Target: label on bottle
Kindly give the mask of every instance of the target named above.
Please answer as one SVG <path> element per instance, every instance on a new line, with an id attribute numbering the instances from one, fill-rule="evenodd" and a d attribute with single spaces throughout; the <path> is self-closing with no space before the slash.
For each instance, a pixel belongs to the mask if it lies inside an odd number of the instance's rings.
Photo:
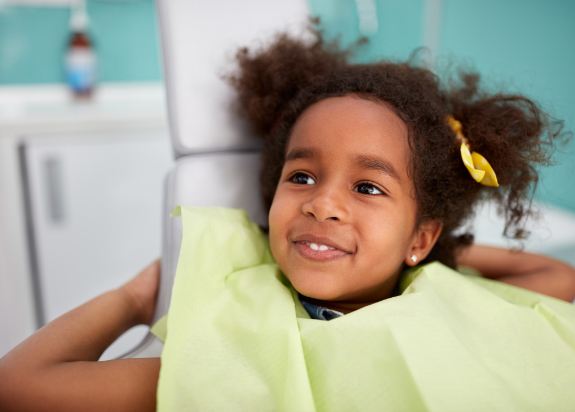
<path id="1" fill-rule="evenodd" d="M 68 52 L 66 59 L 66 79 L 69 85 L 74 92 L 79 93 L 88 92 L 94 87 L 96 79 L 96 57 L 92 50 L 84 47 L 72 47 Z"/>

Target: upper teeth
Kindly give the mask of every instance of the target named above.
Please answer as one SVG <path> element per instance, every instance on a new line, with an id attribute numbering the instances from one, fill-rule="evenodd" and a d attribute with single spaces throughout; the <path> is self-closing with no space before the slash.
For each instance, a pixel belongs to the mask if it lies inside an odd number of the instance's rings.
<path id="1" fill-rule="evenodd" d="M 308 242 L 309 247 L 313 250 L 316 251 L 321 251 L 334 250 L 335 248 L 322 244 L 312 243 L 314 242 Z"/>

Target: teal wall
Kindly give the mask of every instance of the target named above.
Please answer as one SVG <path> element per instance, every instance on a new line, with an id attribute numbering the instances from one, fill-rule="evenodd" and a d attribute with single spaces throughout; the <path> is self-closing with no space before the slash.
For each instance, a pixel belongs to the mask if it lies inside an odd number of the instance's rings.
<path id="1" fill-rule="evenodd" d="M 441 31 L 440 53 L 444 55 L 455 55 L 466 61 L 472 62 L 479 72 L 484 74 L 490 84 L 504 84 L 507 89 L 520 91 L 531 96 L 556 118 L 565 120 L 566 130 L 575 131 L 575 22 L 575 2 L 566 0 L 508 0 L 504 1 L 484 0 L 480 2 L 469 0 L 444 0 Z M 568 145 L 559 147 L 554 157 L 555 165 L 542 170 L 537 197 L 575 211 L 575 142 L 571 141 Z"/>
<path id="2" fill-rule="evenodd" d="M 329 35 L 339 35 L 344 43 L 353 42 L 360 34 L 357 3 L 372 7 L 377 15 L 377 30 L 369 35 L 370 43 L 359 51 L 358 60 L 365 61 L 383 57 L 405 59 L 417 48 L 427 44 L 425 27 L 429 4 L 439 4 L 435 64 L 440 71 L 447 63 L 462 63 L 480 71 L 488 85 L 512 91 L 520 90 L 536 99 L 557 118 L 564 119 L 568 130 L 575 130 L 575 45 L 575 2 L 568 0 L 484 0 L 480 2 L 475 0 L 308 0 L 311 10 L 321 18 Z M 88 0 L 88 10 L 91 20 L 91 31 L 96 43 L 101 81 L 162 81 L 154 0 L 110 1 Z M 7 7 L 0 10 L 0 84 L 21 84 L 63 82 L 62 60 L 68 33 L 69 12 L 64 8 Z M 575 141 L 559 148 L 555 156 L 556 165 L 542 170 L 542 180 L 537 193 L 538 198 L 575 211 Z"/>
<path id="3" fill-rule="evenodd" d="M 350 45 L 360 37 L 367 37 L 369 42 L 358 49 L 357 61 L 364 61 L 383 58 L 406 59 L 411 52 L 422 45 L 423 0 L 411 0 L 407 1 L 395 0 L 378 0 L 364 2 L 372 5 L 377 16 L 377 29 L 373 34 L 361 32 L 356 0 L 307 0 L 312 14 L 320 17 L 321 26 L 330 37 L 338 38 L 343 45 Z"/>
<path id="4" fill-rule="evenodd" d="M 482 0 L 442 0 L 438 1 L 412 0 L 374 0 L 378 12 L 379 31 L 369 36 L 370 45 L 360 51 L 359 60 L 364 61 L 384 57 L 395 59 L 408 58 L 413 50 L 430 43 L 426 38 L 427 4 L 439 4 L 440 8 L 437 12 L 438 29 L 436 33 L 434 64 L 438 73 L 458 65 L 480 71 L 487 87 L 494 89 L 502 88 L 507 91 L 519 91 L 533 98 L 555 117 L 565 121 L 566 130 L 575 131 L 575 2 L 566 0 Z M 541 170 L 541 179 L 536 196 L 542 200 L 575 211 L 575 141 L 559 146 L 554 156 L 555 165 Z M 327 33 L 341 38 L 345 44 L 351 43 L 360 33 L 355 0 L 309 0 L 313 10 L 320 15 Z"/>
<path id="5" fill-rule="evenodd" d="M 90 19 L 90 33 L 94 39 L 99 62 L 98 68 L 100 81 L 113 82 L 158 81 L 162 79 L 157 32 L 155 6 L 153 0 L 112 1 L 101 1 L 87 0 L 87 8 Z M 63 58 L 69 33 L 69 10 L 64 7 L 12 7 L 0 8 L 0 84 L 20 84 L 55 83 L 64 81 L 63 66 Z"/>

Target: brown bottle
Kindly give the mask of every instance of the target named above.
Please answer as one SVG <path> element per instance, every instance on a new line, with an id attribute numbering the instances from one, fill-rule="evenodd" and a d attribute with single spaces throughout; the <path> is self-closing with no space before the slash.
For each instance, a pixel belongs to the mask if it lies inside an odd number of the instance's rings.
<path id="1" fill-rule="evenodd" d="M 84 8 L 82 7 L 74 10 L 71 19 L 71 34 L 68 43 L 68 49 L 66 55 L 66 81 L 75 98 L 86 99 L 91 97 L 94 91 L 96 79 L 96 56 L 94 51 L 92 42 L 87 33 L 87 17 Z"/>

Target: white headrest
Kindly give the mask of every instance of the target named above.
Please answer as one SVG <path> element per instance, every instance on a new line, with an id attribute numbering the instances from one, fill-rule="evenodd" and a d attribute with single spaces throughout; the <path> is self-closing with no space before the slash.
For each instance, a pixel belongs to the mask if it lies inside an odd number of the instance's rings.
<path id="1" fill-rule="evenodd" d="M 162 43 L 164 55 L 164 71 L 167 88 L 171 133 L 176 158 L 185 154 L 212 151 L 253 148 L 258 146 L 257 140 L 249 138 L 246 125 L 235 115 L 231 105 L 234 94 L 231 88 L 222 78 L 233 66 L 233 58 L 239 47 L 257 45 L 257 41 L 265 40 L 278 31 L 301 31 L 307 19 L 306 0 L 158 0 Z"/>

